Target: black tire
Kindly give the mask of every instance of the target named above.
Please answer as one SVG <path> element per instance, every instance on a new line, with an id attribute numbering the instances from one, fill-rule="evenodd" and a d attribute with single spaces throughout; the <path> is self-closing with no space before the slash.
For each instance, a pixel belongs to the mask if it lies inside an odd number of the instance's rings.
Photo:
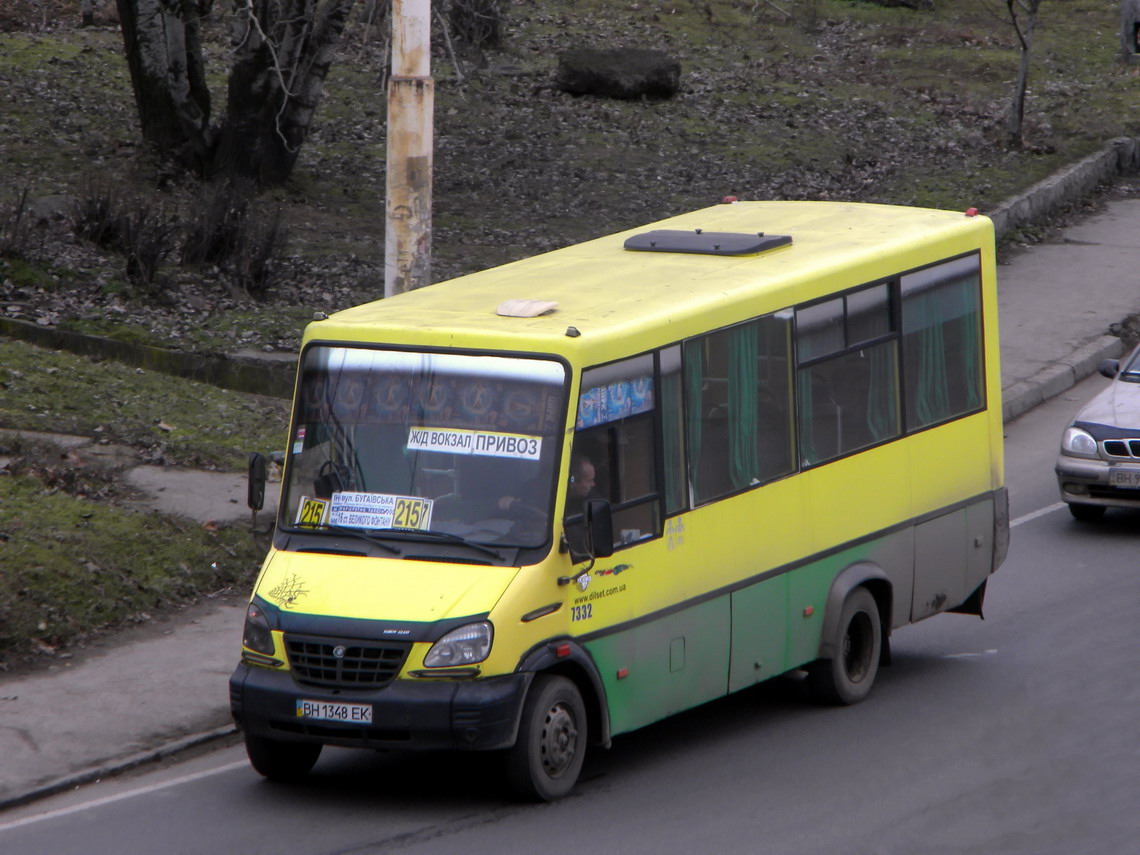
<path id="1" fill-rule="evenodd" d="M 1079 521 L 1090 522 L 1095 522 L 1100 520 L 1104 515 L 1106 508 L 1101 505 L 1094 505 L 1075 503 L 1069 503 L 1068 508 L 1072 516 Z"/>
<path id="2" fill-rule="evenodd" d="M 822 702 L 834 705 L 850 705 L 864 700 L 870 692 L 878 671 L 882 647 L 881 617 L 875 599 L 866 588 L 860 587 L 851 592 L 844 602 L 834 640 L 835 658 L 817 660 L 808 668 L 809 682 L 814 695 Z"/>
<path id="3" fill-rule="evenodd" d="M 566 796 L 573 788 L 581 771 L 587 742 L 587 723 L 585 706 L 575 683 L 563 677 L 538 675 L 531 685 L 524 706 L 516 743 L 506 754 L 507 779 L 512 791 L 520 798 L 531 801 L 550 801 Z"/>
<path id="4" fill-rule="evenodd" d="M 246 734 L 245 743 L 247 754 L 251 764 L 256 771 L 267 779 L 284 782 L 294 782 L 304 778 L 317 762 L 323 746 L 319 743 L 283 742 Z"/>

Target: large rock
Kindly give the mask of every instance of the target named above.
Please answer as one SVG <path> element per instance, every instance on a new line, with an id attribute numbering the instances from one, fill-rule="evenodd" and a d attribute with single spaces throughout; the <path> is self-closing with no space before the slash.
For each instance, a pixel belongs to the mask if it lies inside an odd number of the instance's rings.
<path id="1" fill-rule="evenodd" d="M 577 95 L 590 95 L 629 100 L 643 98 L 663 99 L 672 97 L 679 89 L 681 69 L 679 62 L 660 51 L 645 49 L 619 49 L 605 50 L 582 48 L 561 53 L 559 57 L 556 85 L 560 90 Z"/>

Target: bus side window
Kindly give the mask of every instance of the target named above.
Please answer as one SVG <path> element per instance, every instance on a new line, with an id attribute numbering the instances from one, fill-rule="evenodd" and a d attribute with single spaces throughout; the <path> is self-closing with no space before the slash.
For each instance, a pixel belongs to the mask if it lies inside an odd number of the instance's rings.
<path id="1" fill-rule="evenodd" d="M 685 403 L 690 477 L 695 503 L 701 504 L 781 477 L 795 470 L 793 436 L 791 366 L 791 311 L 782 311 L 685 342 L 684 353 Z"/>
<path id="2" fill-rule="evenodd" d="M 898 354 L 896 331 L 891 309 L 893 289 L 890 283 L 883 282 L 796 310 L 798 416 L 800 456 L 804 465 L 813 465 L 900 436 Z"/>
<path id="3" fill-rule="evenodd" d="M 981 408 L 984 404 L 984 362 L 981 317 L 981 283 L 978 256 L 970 256 L 902 276 L 902 346 L 906 410 L 905 418 L 908 431 L 920 429 Z"/>

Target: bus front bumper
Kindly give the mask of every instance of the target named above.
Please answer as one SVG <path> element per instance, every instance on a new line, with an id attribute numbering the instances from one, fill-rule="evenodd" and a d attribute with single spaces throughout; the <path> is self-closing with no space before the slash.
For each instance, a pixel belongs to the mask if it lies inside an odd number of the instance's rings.
<path id="1" fill-rule="evenodd" d="M 297 684 L 289 673 L 241 663 L 230 678 L 230 706 L 236 725 L 247 734 L 273 740 L 317 743 L 361 748 L 401 750 L 490 750 L 506 748 L 514 744 L 523 703 L 532 675 L 523 673 L 473 680 L 397 680 L 378 690 L 327 689 Z M 298 705 L 302 701 L 341 706 L 370 706 L 371 722 L 361 723 L 321 720 L 298 716 Z"/>

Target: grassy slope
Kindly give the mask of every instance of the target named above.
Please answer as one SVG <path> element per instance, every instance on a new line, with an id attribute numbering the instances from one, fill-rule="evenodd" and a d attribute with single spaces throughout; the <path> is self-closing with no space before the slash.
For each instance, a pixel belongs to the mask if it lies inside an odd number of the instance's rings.
<path id="1" fill-rule="evenodd" d="M 231 586 L 243 591 L 251 582 L 267 545 L 245 526 L 216 529 L 132 507 L 120 476 L 125 462 L 102 464 L 20 435 L 0 437 L 0 669 L 48 660 L 57 648 L 70 648 L 92 634 L 136 621 L 145 613 L 188 603 Z M 0 339 L 0 427 L 22 431 L 69 432 L 135 448 L 139 460 L 234 470 L 243 466 L 246 452 L 281 450 L 285 442 L 288 402 L 239 394 L 107 362 L 100 362 Z"/>

